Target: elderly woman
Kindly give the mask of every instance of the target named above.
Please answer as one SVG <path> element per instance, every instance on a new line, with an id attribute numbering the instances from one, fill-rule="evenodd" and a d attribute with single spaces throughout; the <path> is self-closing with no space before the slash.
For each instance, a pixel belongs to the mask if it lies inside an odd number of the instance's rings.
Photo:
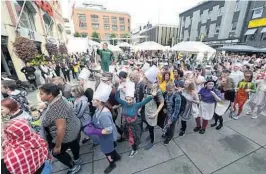
<path id="1" fill-rule="evenodd" d="M 141 133 L 141 129 L 140 120 L 138 116 L 137 118 L 138 110 L 153 99 L 152 98 L 151 96 L 150 96 L 143 100 L 142 102 L 134 103 L 134 98 L 135 84 L 132 82 L 128 82 L 127 88 L 126 91 L 125 100 L 120 99 L 120 93 L 118 90 L 116 94 L 116 99 L 118 103 L 122 105 L 122 115 L 125 119 L 125 124 L 126 132 L 128 133 L 127 138 L 128 136 L 129 143 L 132 147 L 132 150 L 129 156 L 129 157 L 133 157 L 138 152 L 137 149 L 139 144 L 140 144 Z M 154 95 L 154 93 L 151 94 L 154 96 L 156 95 L 156 91 Z M 134 87 L 132 89 L 130 85 Z M 133 85 L 130 84 L 132 83 Z"/>
<path id="2" fill-rule="evenodd" d="M 32 116 L 30 115 L 25 111 L 21 109 L 16 101 L 10 98 L 6 98 L 6 99 L 1 100 L 1 115 L 6 118 L 8 117 L 8 119 L 23 119 L 32 120 Z"/>
<path id="3" fill-rule="evenodd" d="M 60 94 L 60 90 L 58 86 L 54 84 L 44 84 L 40 89 L 40 96 L 41 100 L 48 103 L 47 108 L 42 112 L 41 121 L 41 125 L 42 129 L 41 132 L 43 137 L 48 141 L 49 149 L 53 151 L 53 156 L 59 160 L 60 162 L 69 167 L 69 173 L 73 174 L 78 172 L 81 168 L 81 160 L 79 157 L 80 144 L 79 146 L 81 124 L 79 119 L 75 115 L 73 110 L 65 101 Z M 70 155 L 66 151 L 69 147 L 72 151 L 74 158 L 74 162 Z"/>
<path id="4" fill-rule="evenodd" d="M 3 144 L 3 158 L 1 162 L 1 173 L 8 174 L 41 174 L 45 166 L 45 162 L 48 158 L 48 147 L 46 142 L 37 134 L 32 131 L 29 125 L 27 120 L 23 119 L 14 119 L 4 125 L 4 130 L 5 138 Z"/>

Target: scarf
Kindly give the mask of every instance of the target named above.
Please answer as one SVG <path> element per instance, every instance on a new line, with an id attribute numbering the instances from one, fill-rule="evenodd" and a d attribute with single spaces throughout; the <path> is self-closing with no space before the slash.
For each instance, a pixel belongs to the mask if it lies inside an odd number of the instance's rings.
<path id="1" fill-rule="evenodd" d="M 39 135 L 32 131 L 29 125 L 27 120 L 23 119 L 14 119 L 9 122 L 5 125 L 4 132 L 6 136 L 6 139 L 3 146 L 4 156 L 4 161 L 8 169 L 11 174 L 34 174 L 45 162 L 48 158 L 48 147 L 46 142 Z"/>

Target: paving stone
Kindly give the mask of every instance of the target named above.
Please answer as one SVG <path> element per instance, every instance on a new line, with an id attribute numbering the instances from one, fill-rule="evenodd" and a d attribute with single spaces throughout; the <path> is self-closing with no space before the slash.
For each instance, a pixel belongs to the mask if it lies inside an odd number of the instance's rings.
<path id="1" fill-rule="evenodd" d="M 213 173 L 214 174 L 231 174 L 229 173 L 236 174 L 265 174 L 266 172 L 266 149 L 262 148 L 250 154 L 244 158 L 241 159 L 225 167 L 218 171 Z"/>
<path id="2" fill-rule="evenodd" d="M 242 117 L 238 120 L 226 123 L 225 124 L 225 125 L 234 130 L 254 141 L 262 146 L 266 145 L 266 135 L 265 137 L 266 131 L 266 117 L 264 116 L 259 116 L 258 119 L 251 119 L 250 116 L 244 116 L 246 117 Z"/>
<path id="3" fill-rule="evenodd" d="M 222 167 L 229 164 L 234 161 L 255 150 L 259 148 L 259 146 L 253 142 L 249 140 L 232 130 L 224 126 L 219 132 L 213 128 L 208 128 L 204 135 L 197 133 L 187 135 L 187 136 L 176 138 L 175 141 L 179 146 L 187 155 L 200 170 L 205 174 L 210 173 L 217 170 Z"/>
<path id="4" fill-rule="evenodd" d="M 121 155 L 123 159 L 119 162 L 117 162 L 117 166 L 115 170 L 111 173 L 118 174 L 128 174 L 136 172 L 150 167 L 161 163 L 171 159 L 179 156 L 183 154 L 182 153 L 181 151 L 172 140 L 169 144 L 169 145 L 165 146 L 162 144 L 157 144 L 151 149 L 147 151 L 142 148 L 138 150 L 140 151 L 133 158 L 129 158 L 129 153 L 125 153 Z M 105 159 L 103 159 L 98 161 L 94 162 L 94 173 L 97 174 L 102 174 L 104 169 L 108 166 L 108 161 Z"/>
<path id="5" fill-rule="evenodd" d="M 80 171 L 79 170 L 79 174 L 92 174 L 92 163 L 89 163 L 82 165 L 82 167 Z M 67 172 L 67 170 L 62 170 L 64 171 L 60 171 L 53 174 L 66 174 Z"/>
<path id="6" fill-rule="evenodd" d="M 163 174 L 161 173 L 168 174 L 200 174 L 200 172 L 193 164 L 185 155 L 182 155 L 182 156 L 172 159 L 168 161 L 152 167 L 139 172 L 136 172 L 136 174 Z"/>
<path id="7" fill-rule="evenodd" d="M 63 164 L 57 160 L 58 161 L 54 161 L 53 164 L 53 172 L 56 172 L 64 170 L 68 168 L 68 167 Z M 86 153 L 88 154 L 79 155 L 81 156 L 79 157 L 83 159 L 83 163 L 81 164 L 91 163 L 92 161 L 92 153 Z"/>

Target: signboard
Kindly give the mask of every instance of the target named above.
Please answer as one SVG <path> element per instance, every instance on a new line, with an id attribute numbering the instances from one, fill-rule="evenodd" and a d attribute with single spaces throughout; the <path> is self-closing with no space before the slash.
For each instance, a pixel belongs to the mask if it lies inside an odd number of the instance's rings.
<path id="1" fill-rule="evenodd" d="M 262 18 L 260 19 L 256 19 L 249 21 L 248 28 L 251 28 L 262 27 L 266 26 L 266 18 Z"/>
<path id="2" fill-rule="evenodd" d="M 43 0 L 35 0 L 36 5 L 40 8 L 45 12 L 49 14 L 49 16 L 53 16 L 53 10 L 51 5 L 47 2 Z"/>

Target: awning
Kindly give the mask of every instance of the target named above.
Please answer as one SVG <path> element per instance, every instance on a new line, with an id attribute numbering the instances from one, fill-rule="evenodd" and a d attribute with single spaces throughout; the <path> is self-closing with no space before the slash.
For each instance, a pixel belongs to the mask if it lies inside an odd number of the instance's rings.
<path id="1" fill-rule="evenodd" d="M 254 33 L 258 30 L 256 29 L 248 29 L 244 35 L 251 35 L 256 34 Z"/>
<path id="2" fill-rule="evenodd" d="M 264 27 L 261 31 L 261 33 L 266 33 L 266 27 Z"/>

